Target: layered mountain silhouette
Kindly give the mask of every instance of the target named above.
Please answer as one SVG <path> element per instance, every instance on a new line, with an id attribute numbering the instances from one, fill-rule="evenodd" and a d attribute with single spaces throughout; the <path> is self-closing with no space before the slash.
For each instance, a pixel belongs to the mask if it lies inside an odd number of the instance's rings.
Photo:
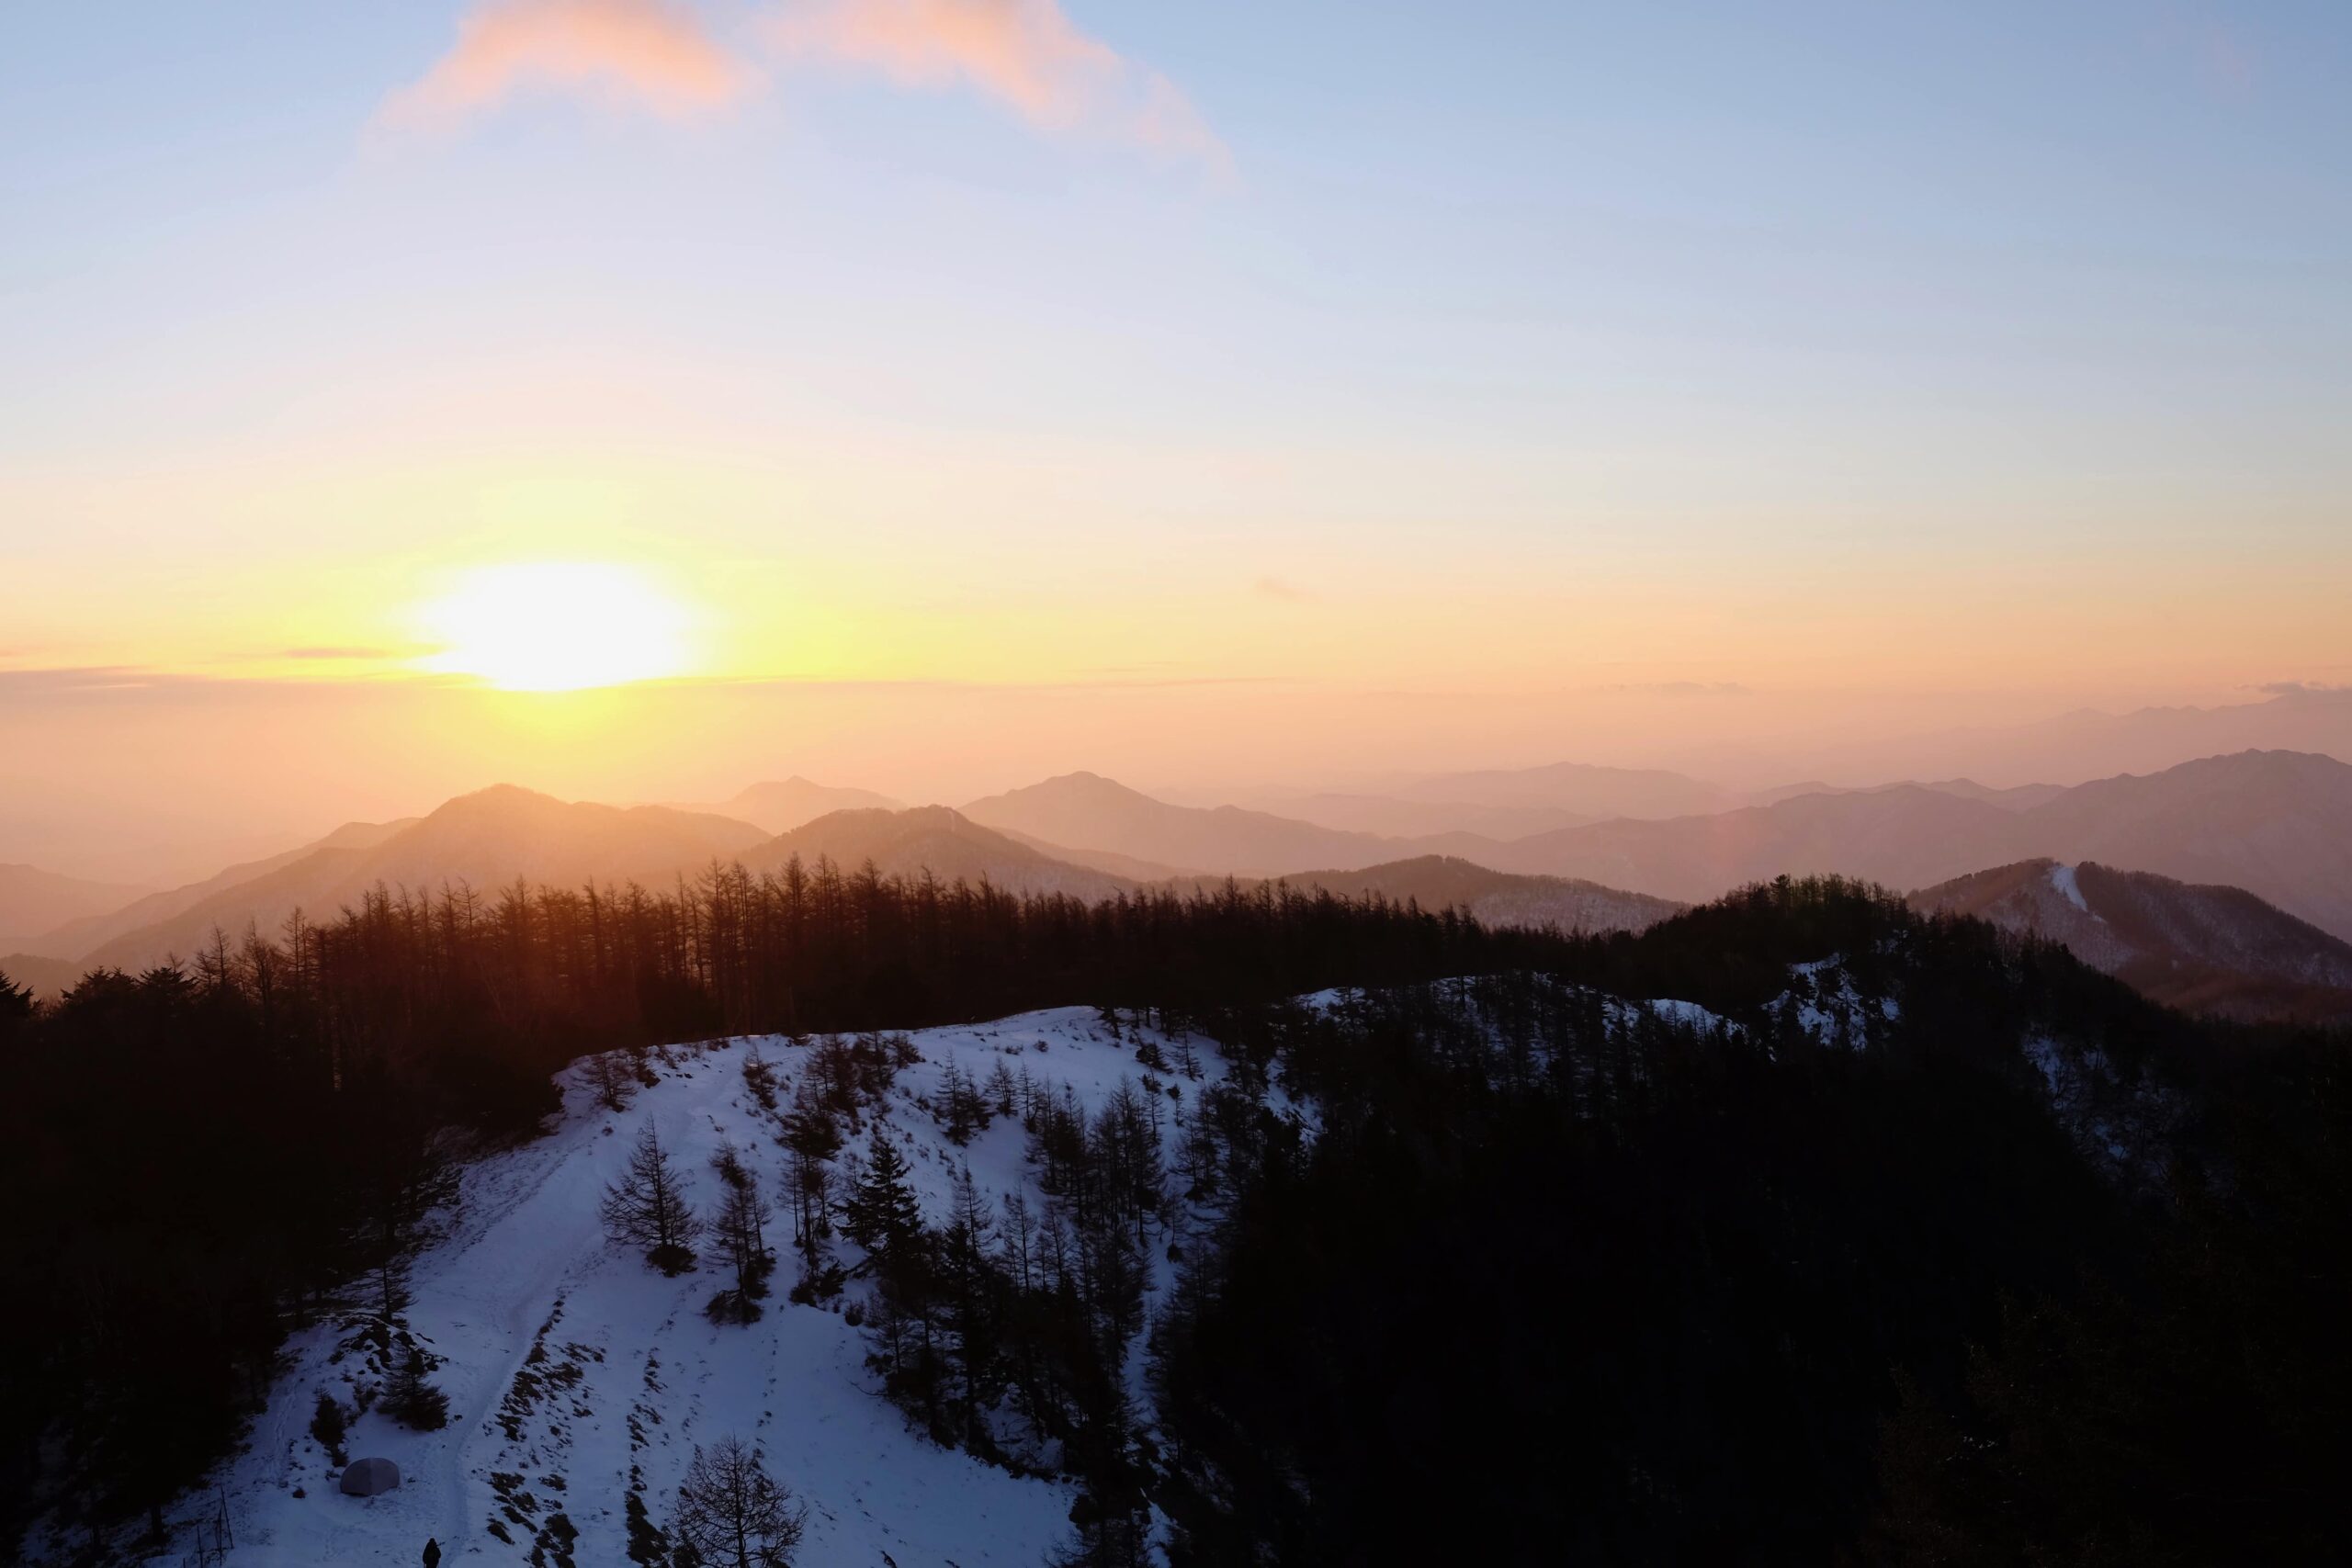
<path id="1" fill-rule="evenodd" d="M 28 864 L 0 863 L 0 946 L 13 945 L 44 934 L 62 923 L 98 916 L 139 897 L 147 890 L 135 886 L 76 878 Z"/>
<path id="2" fill-rule="evenodd" d="M 1560 762 L 1522 769 L 1441 773 L 1401 780 L 1373 793 L 1323 793 L 1264 797 L 1251 803 L 1268 811 L 1335 829 L 1397 839 L 1415 839 L 1461 833 L 1503 841 L 1616 818 L 1655 818 L 1718 812 L 1751 802 L 1716 785 L 1669 771 Z"/>
<path id="3" fill-rule="evenodd" d="M 1113 853 L 1160 867 L 1202 874 L 1272 876 L 1311 867 L 1357 869 L 1426 853 L 1452 853 L 1485 862 L 1499 853 L 1500 844 L 1468 833 L 1403 839 L 1339 829 L 1239 807 L 1194 807 L 1170 804 L 1091 773 L 1079 772 L 971 803 L 962 809 L 975 822 L 1069 851 Z"/>
<path id="4" fill-rule="evenodd" d="M 927 871 L 942 882 L 987 882 L 1015 894 L 1064 894 L 1091 900 L 1110 897 L 1135 884 L 1127 879 L 1055 858 L 1038 849 L 976 823 L 952 808 L 933 806 L 895 811 L 878 808 L 836 811 L 766 841 L 739 856 L 748 871 L 780 873 L 796 855 L 808 870 L 825 858 L 845 872 L 857 872 L 869 861 L 881 874 L 915 877 Z"/>
<path id="5" fill-rule="evenodd" d="M 0 956 L 0 978 L 29 988 L 38 998 L 51 998 L 66 989 L 84 974 L 84 966 L 74 962 L 23 953 L 12 953 Z"/>
<path id="6" fill-rule="evenodd" d="M 1533 837 L 1507 846 L 1504 861 L 1510 868 L 1600 882 L 1690 902 L 1702 901 L 1743 884 L 1787 874 L 1837 873 L 1898 887 L 1926 885 L 1969 870 L 2017 859 L 2016 816 L 1988 805 L 1917 785 L 1867 792 L 1804 795 L 1766 806 L 1659 820 L 1618 819 Z"/>
<path id="7" fill-rule="evenodd" d="M 344 830 L 321 844 L 266 864 L 268 870 L 225 885 L 218 877 L 150 923 L 107 937 L 78 953 L 65 953 L 84 969 L 105 966 L 136 969 L 199 950 L 216 927 L 234 934 L 252 923 L 269 934 L 296 908 L 328 917 L 378 885 L 431 894 L 461 884 L 485 895 L 517 878 L 562 886 L 588 882 L 657 881 L 694 871 L 715 858 L 731 858 L 767 839 L 757 828 L 726 818 L 659 807 L 618 807 L 590 803 L 569 803 L 509 784 L 454 798 L 424 818 L 406 823 Z"/>
<path id="8" fill-rule="evenodd" d="M 1322 793 L 1262 798 L 1253 804 L 1266 812 L 1343 831 L 1405 840 L 1463 832 L 1502 842 L 1596 820 L 1601 814 L 1541 806 L 1496 806 L 1460 802 L 1422 801 L 1367 794 Z"/>
<path id="9" fill-rule="evenodd" d="M 462 884 L 485 896 L 518 877 L 553 885 L 656 883 L 733 859 L 758 872 L 827 858 L 852 873 L 869 861 L 886 874 L 989 882 L 1008 891 L 1102 898 L 1131 887 L 1237 875 L 1464 907 L 1492 923 L 1635 930 L 1675 907 L 1783 874 L 1837 873 L 1897 887 L 1937 888 L 1958 878 L 2032 861 L 2115 867 L 2211 888 L 2238 888 L 2337 938 L 2352 937 L 2352 767 L 2322 755 L 2255 750 L 2075 786 L 1991 789 L 1962 780 L 1797 794 L 1768 804 L 1663 818 L 1618 818 L 1501 840 L 1464 832 L 1396 837 L 1344 829 L 1251 809 L 1175 806 L 1088 773 L 1065 775 L 955 809 L 864 807 L 828 811 L 776 835 L 731 816 L 672 807 L 568 803 L 507 785 L 457 798 L 422 818 L 347 826 L 312 845 L 68 922 L 18 947 L 43 959 L 133 969 L 199 950 L 213 931 L 275 930 L 295 908 L 325 918 L 378 885 L 430 893 Z M 1553 779 L 1627 788 L 1681 777 L 1566 767 L 1511 774 L 1457 774 L 1426 786 L 1487 794 L 1489 811 L 1552 810 L 1510 801 Z M 754 786 L 736 801 L 775 821 L 842 795 L 865 796 L 795 779 Z M 19 958 L 10 973 L 41 968 Z"/>
<path id="10" fill-rule="evenodd" d="M 1619 818 L 1658 818 L 1718 812 L 1744 804 L 1740 797 L 1718 786 L 1677 773 L 1652 769 L 1627 769 L 1568 761 L 1515 770 L 1487 770 L 1436 774 L 1414 779 L 1386 792 L 1403 800 L 1453 803 L 1493 808 L 1555 810 L 1594 819 Z"/>
<path id="11" fill-rule="evenodd" d="M 1598 932 L 1642 930 L 1687 908 L 1678 901 L 1615 889 L 1587 881 L 1500 872 L 1455 857 L 1430 855 L 1351 871 L 1312 871 L 1287 874 L 1278 880 L 1295 888 L 1326 890 L 1338 897 L 1354 898 L 1375 893 L 1396 902 L 1414 901 L 1426 910 L 1462 908 L 1485 925 Z"/>
<path id="12" fill-rule="evenodd" d="M 2047 855 L 2154 872 L 2196 883 L 2221 883 L 2243 887 L 2339 936 L 2352 938 L 2352 766 L 2326 756 L 2276 750 L 2243 752 L 2185 763 L 2155 774 L 2106 779 L 2079 785 L 2021 816 Z"/>
<path id="13" fill-rule="evenodd" d="M 2071 863 L 2086 860 L 2198 882 L 2240 886 L 2339 937 L 2352 936 L 2352 767 L 2328 757 L 2284 751 L 2252 751 L 2188 762 L 2154 774 L 2120 776 L 2064 789 L 2020 809 L 1919 784 L 1794 798 L 1719 814 L 1648 822 L 1619 820 L 1540 835 L 1507 845 L 1499 862 L 1505 868 L 1569 876 L 1690 901 L 1708 899 L 1743 883 L 1785 874 L 1836 873 L 1900 887 L 1928 886 L 1982 869 L 2044 857 Z"/>
<path id="14" fill-rule="evenodd" d="M 317 840 L 272 856 L 231 866 L 210 877 L 184 886 L 151 894 L 101 913 L 68 922 L 44 933 L 29 945 L 37 951 L 66 957 L 89 953 L 127 933 L 163 923 L 228 890 L 245 886 L 322 850 L 362 850 L 373 847 L 418 820 L 411 818 L 382 823 L 348 823 Z"/>
<path id="15" fill-rule="evenodd" d="M 849 809 L 899 809 L 901 802 L 863 788 L 821 785 L 797 774 L 783 780 L 753 784 L 726 801 L 713 804 L 680 806 L 679 809 L 720 816 L 752 824 L 769 834 L 784 833 L 833 812 Z"/>
<path id="16" fill-rule="evenodd" d="M 2081 959 L 2159 1000 L 2188 1010 L 2247 1019 L 2352 1020 L 2352 946 L 2238 887 L 2192 885 L 2150 873 L 2120 871 L 2094 863 L 2068 863 L 2035 859 L 1964 876 L 1910 895 L 1910 902 L 1921 910 L 1972 916 L 2009 930 L 2059 942 Z"/>
<path id="17" fill-rule="evenodd" d="M 1859 741 L 1815 755 L 1806 766 L 1858 777 L 1930 777 L 1962 773 L 1998 783 L 2052 781 L 2069 784 L 2120 773 L 2154 773 L 2197 759 L 2247 750 L 2293 750 L 2352 761 L 2352 689 L 2287 682 L 2273 688 L 2266 700 L 2213 706 L 2148 707 L 2117 715 L 2084 709 L 2029 724 L 1955 729 L 1922 735 Z"/>
<path id="18" fill-rule="evenodd" d="M 2064 786 L 2037 784 L 2005 787 L 1990 787 L 1965 777 L 1934 782 L 1906 781 L 1865 786 L 1840 786 L 1815 780 L 1752 792 L 1745 805 L 1766 806 L 1809 795 L 1851 795 L 1879 793 L 1904 788 L 1918 788 L 1993 805 L 2017 812 L 2043 803 L 2064 793 Z"/>

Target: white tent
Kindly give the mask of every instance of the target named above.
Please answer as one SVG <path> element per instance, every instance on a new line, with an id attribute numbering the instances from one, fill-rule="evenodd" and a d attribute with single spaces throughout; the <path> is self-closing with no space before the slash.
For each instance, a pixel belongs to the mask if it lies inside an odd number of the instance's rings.
<path id="1" fill-rule="evenodd" d="M 397 1466 L 390 1460 L 380 1458 L 360 1459 L 348 1466 L 342 1476 L 341 1490 L 345 1495 L 372 1496 L 390 1490 L 400 1485 L 400 1475 Z"/>

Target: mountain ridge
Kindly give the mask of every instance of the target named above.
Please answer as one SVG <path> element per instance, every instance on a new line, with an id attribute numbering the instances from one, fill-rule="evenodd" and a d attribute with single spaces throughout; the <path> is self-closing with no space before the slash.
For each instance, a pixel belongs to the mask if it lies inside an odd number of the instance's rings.
<path id="1" fill-rule="evenodd" d="M 2238 1019 L 2329 1021 L 2352 1018 L 2352 945 L 2240 888 L 2188 883 L 2148 872 L 2121 871 L 2092 862 L 2071 863 L 2038 858 L 1979 872 L 1909 894 L 1905 900 L 1922 912 L 1969 915 L 2015 932 L 2057 942 L 2085 962 L 2167 1005 Z"/>

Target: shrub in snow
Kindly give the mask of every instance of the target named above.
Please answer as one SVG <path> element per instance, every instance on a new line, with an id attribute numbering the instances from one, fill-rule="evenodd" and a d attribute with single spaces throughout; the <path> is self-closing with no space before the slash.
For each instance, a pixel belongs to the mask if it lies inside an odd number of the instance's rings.
<path id="1" fill-rule="evenodd" d="M 349 1462 L 343 1445 L 348 1429 L 348 1417 L 343 1407 L 324 1391 L 320 1390 L 310 1430 L 311 1434 L 325 1451 L 334 1465 L 340 1467 Z"/>
<path id="2" fill-rule="evenodd" d="M 438 1430 L 448 1423 L 447 1395 L 426 1381 L 427 1365 L 423 1350 L 412 1348 L 383 1392 L 381 1406 L 388 1416 L 416 1431 Z"/>

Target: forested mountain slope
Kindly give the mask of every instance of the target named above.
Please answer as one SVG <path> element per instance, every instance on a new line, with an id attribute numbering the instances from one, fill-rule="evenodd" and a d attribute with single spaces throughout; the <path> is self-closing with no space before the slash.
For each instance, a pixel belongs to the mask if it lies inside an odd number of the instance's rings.
<path id="1" fill-rule="evenodd" d="M 437 897 L 446 889 L 462 890 L 485 902 L 518 877 L 535 885 L 578 886 L 588 882 L 662 884 L 698 871 L 715 858 L 731 858 L 764 840 L 759 829 L 732 819 L 658 807 L 619 807 L 556 798 L 503 784 L 452 799 L 423 818 L 382 834 L 345 832 L 326 844 L 252 878 L 230 882 L 157 920 L 111 938 L 79 956 L 85 968 L 117 967 L 136 971 L 173 954 L 190 959 L 209 943 L 216 927 L 236 942 L 250 926 L 269 936 L 299 908 L 311 920 L 330 919 L 345 905 L 356 905 L 379 886 Z"/>
<path id="2" fill-rule="evenodd" d="M 289 1550 L 322 1550 L 324 1451 L 368 1442 L 402 1453 L 420 1484 L 379 1514 L 504 1556 L 654 1561 L 694 1449 L 740 1436 L 808 1503 L 810 1543 L 967 1562 L 1045 1551 L 1083 1563 L 1775 1561 L 2331 1561 L 2352 1544 L 2334 1471 L 2352 1399 L 2340 1238 L 2352 1197 L 2344 1034 L 2234 1028 L 2162 1010 L 2052 945 L 1836 881 L 1778 881 L 1628 932 L 1568 940 L 1271 886 L 1091 906 L 819 869 L 795 887 L 719 879 L 611 903 L 557 888 L 449 927 L 435 904 L 393 904 L 322 928 L 315 947 L 199 976 L 90 980 L 50 1012 L 0 1000 L 21 1092 L 0 1103 L 4 1333 L 41 1353 L 1 1364 L 10 1481 L 70 1542 L 134 1543 L 264 1404 L 258 1442 L 227 1472 L 251 1517 Z M 595 1213 L 648 1125 L 706 1231 L 656 1246 L 642 1205 Z M 304 1435 L 322 1388 L 356 1428 Z M 763 1032 L 752 1047 L 639 1046 Z M 973 1026 L 1056 999 L 1085 1010 Z M 288 1326 L 296 1379 L 273 1379 Z"/>
<path id="3" fill-rule="evenodd" d="M 1352 898 L 1374 895 L 1398 902 L 1414 901 L 1426 909 L 1459 908 L 1487 926 L 1555 929 L 1575 933 L 1641 930 L 1685 907 L 1674 901 L 1573 879 L 1504 873 L 1456 857 L 1430 855 L 1350 871 L 1306 871 L 1277 879 L 1288 886 Z"/>
<path id="4" fill-rule="evenodd" d="M 1920 909 L 1973 916 L 2014 931 L 2059 942 L 2085 962 L 2172 1006 L 2238 1018 L 2352 1020 L 2352 946 L 2238 888 L 2186 884 L 2149 873 L 2121 872 L 2089 861 L 2077 865 L 2038 859 L 1983 872 L 1911 894 L 1908 901 Z"/>
<path id="5" fill-rule="evenodd" d="M 252 883 L 322 851 L 369 849 L 414 823 L 414 818 L 382 823 L 347 823 L 319 840 L 264 859 L 232 865 L 199 882 L 151 894 L 99 914 L 64 923 L 44 933 L 37 946 L 61 959 L 77 959 L 123 935 L 159 924 L 227 891 Z"/>
<path id="6" fill-rule="evenodd" d="M 575 1066 L 562 1077 L 563 1105 L 551 1135 L 468 1166 L 424 1227 L 430 1236 L 401 1280 L 393 1313 L 363 1297 L 295 1337 L 248 1451 L 188 1504 L 191 1520 L 228 1502 L 240 1551 L 234 1561 L 404 1562 L 430 1536 L 449 1558 L 518 1564 L 576 1552 L 582 1562 L 664 1561 L 675 1547 L 675 1495 L 695 1450 L 731 1435 L 751 1443 L 808 1515 L 797 1561 L 1038 1565 L 1067 1541 L 1075 1487 L 1057 1475 L 1065 1427 L 999 1416 L 1001 1440 L 1023 1446 L 1026 1474 L 936 1442 L 877 1392 L 888 1370 L 869 1366 L 863 1277 L 797 1304 L 786 1296 L 811 1257 L 865 1276 L 875 1256 L 845 1235 L 801 1223 L 791 1134 L 831 1102 L 863 1130 L 818 1165 L 842 1191 L 878 1136 L 896 1150 L 923 1224 L 944 1230 L 973 1201 L 989 1244 L 1011 1213 L 1043 1222 L 1055 1206 L 1028 1155 L 1022 1111 L 1070 1105 L 1088 1117 L 1141 1113 L 1141 1083 L 1153 1082 L 1160 1119 L 1225 1072 L 1215 1053 L 1188 1054 L 1203 1079 L 1139 1066 L 1136 1050 L 1183 1047 L 1153 1032 L 1114 1033 L 1090 1010 L 1066 1010 L 855 1043 L 770 1036 L 674 1046 Z M 735 1188 L 720 1160 L 769 1207 L 760 1247 L 786 1274 L 742 1311 L 708 1311 L 735 1279 L 718 1224 L 698 1238 L 701 1266 L 667 1275 L 608 1236 L 598 1211 L 645 1133 L 657 1136 L 694 1213 L 714 1216 Z M 385 1382 L 390 1362 L 416 1348 L 431 1359 L 430 1382 L 449 1403 L 447 1424 L 420 1432 L 368 1396 Z M 364 1506 L 337 1493 L 335 1453 L 390 1457 L 401 1470 L 401 1488 Z M 1165 1294 L 1175 1269 L 1158 1256 L 1127 1284 L 1141 1313 Z M 322 1396 L 351 1412 L 333 1450 L 311 1431 Z M 1033 1374 L 1018 1393 L 1024 1410 L 1077 1396 Z"/>
<path id="7" fill-rule="evenodd" d="M 1743 883 L 1781 875 L 1840 874 L 1898 887 L 1922 887 L 2030 858 L 2083 861 L 2203 883 L 2240 886 L 2341 938 L 2352 939 L 2352 766 L 2318 755 L 2267 750 L 2208 758 L 2147 775 L 2127 775 L 2078 785 L 2021 808 L 1922 784 L 1806 795 L 1709 816 L 1604 822 L 1518 840 L 1488 862 L 1510 869 L 1578 877 L 1688 901 L 1714 897 Z"/>
<path id="8" fill-rule="evenodd" d="M 822 858 L 851 873 L 871 862 L 884 874 L 912 878 L 927 872 L 943 882 L 986 880 L 1010 893 L 1065 894 L 1091 900 L 1111 896 L 1131 885 L 1127 879 L 1056 858 L 1046 851 L 974 822 L 951 808 L 933 806 L 899 810 L 857 809 L 832 812 L 746 852 L 740 861 L 752 874 L 779 873 L 796 857 L 809 870 Z"/>

